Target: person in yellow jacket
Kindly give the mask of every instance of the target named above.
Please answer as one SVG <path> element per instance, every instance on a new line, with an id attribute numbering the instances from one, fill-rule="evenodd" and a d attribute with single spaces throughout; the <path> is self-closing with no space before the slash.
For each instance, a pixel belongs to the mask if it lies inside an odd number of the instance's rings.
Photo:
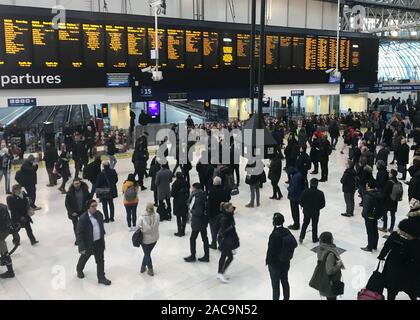
<path id="1" fill-rule="evenodd" d="M 130 173 L 127 179 L 123 184 L 122 191 L 124 196 L 124 200 L 123 202 L 126 209 L 127 215 L 127 222 L 129 231 L 134 231 L 136 226 L 137 218 L 137 208 L 139 200 L 138 196 L 139 186 L 135 180 L 135 175 Z"/>

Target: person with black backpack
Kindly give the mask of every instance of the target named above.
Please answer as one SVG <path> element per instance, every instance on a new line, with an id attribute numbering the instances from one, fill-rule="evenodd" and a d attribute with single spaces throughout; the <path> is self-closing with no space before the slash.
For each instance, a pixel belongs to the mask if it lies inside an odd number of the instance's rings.
<path id="1" fill-rule="evenodd" d="M 280 300 L 280 282 L 282 286 L 284 300 L 289 300 L 290 296 L 290 288 L 288 280 L 288 274 L 290 267 L 290 262 L 293 257 L 294 251 L 297 246 L 297 241 L 289 230 L 283 227 L 285 221 L 284 216 L 280 213 L 274 213 L 273 218 L 273 223 L 274 229 L 269 238 L 268 247 L 266 257 L 266 264 L 269 270 L 271 280 L 273 295 L 273 300 Z"/>
<path id="2" fill-rule="evenodd" d="M 122 188 L 122 192 L 124 196 L 124 200 L 123 200 L 127 215 L 127 223 L 129 231 L 134 231 L 136 226 L 137 218 L 137 208 L 139 200 L 138 196 L 139 186 L 136 181 L 134 174 L 129 174 L 127 180 L 123 184 Z"/>
<path id="3" fill-rule="evenodd" d="M 398 209 L 398 202 L 402 201 L 403 193 L 403 188 L 402 183 L 398 181 L 397 176 L 398 172 L 392 168 L 389 175 L 389 179 L 384 188 L 383 193 L 384 212 L 383 213 L 383 227 L 378 229 L 379 231 L 386 232 L 388 231 L 392 233 L 394 228 L 396 218 L 395 215 Z M 388 221 L 388 212 L 390 212 L 391 220 L 390 228 L 387 231 Z"/>
<path id="4" fill-rule="evenodd" d="M 366 189 L 365 198 L 363 204 L 362 216 L 365 220 L 366 232 L 367 230 L 368 246 L 361 248 L 364 251 L 371 252 L 377 249 L 379 237 L 378 228 L 378 220 L 383 216 L 382 195 L 376 188 L 376 184 L 374 180 L 369 180 L 366 185 Z"/>

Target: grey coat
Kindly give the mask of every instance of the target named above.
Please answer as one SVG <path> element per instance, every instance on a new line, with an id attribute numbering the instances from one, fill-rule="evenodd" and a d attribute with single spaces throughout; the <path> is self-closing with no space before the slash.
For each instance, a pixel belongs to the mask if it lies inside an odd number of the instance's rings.
<path id="1" fill-rule="evenodd" d="M 321 243 L 319 247 L 317 256 L 319 261 L 323 261 L 327 255 L 325 266 L 325 272 L 329 277 L 330 281 L 340 281 L 342 274 L 341 269 L 345 267 L 338 264 L 337 265 L 337 261 L 341 258 L 340 257 L 336 248 L 335 245 L 330 245 Z M 325 292 L 320 292 L 320 295 L 329 298 L 336 297 L 332 292 L 331 285 L 326 285 L 330 289 Z"/>
<path id="2" fill-rule="evenodd" d="M 170 185 L 172 181 L 173 176 L 172 172 L 168 169 L 164 168 L 161 168 L 156 175 L 155 183 L 157 190 L 157 195 L 158 201 L 161 201 L 166 199 L 170 199 L 171 195 L 171 190 Z"/>
<path id="3" fill-rule="evenodd" d="M 192 192 L 188 200 L 188 204 L 190 208 L 191 221 L 191 225 L 192 231 L 200 231 L 207 228 L 208 220 L 206 213 L 206 193 L 202 190 L 197 190 Z M 192 206 L 190 205 L 193 201 L 193 197 L 195 200 Z"/>

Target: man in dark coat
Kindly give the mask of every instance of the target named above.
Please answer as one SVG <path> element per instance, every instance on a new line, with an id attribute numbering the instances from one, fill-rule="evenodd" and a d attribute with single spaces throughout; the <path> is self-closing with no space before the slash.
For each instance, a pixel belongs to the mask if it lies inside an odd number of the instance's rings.
<path id="1" fill-rule="evenodd" d="M 202 262 L 209 262 L 209 243 L 207 233 L 208 217 L 206 213 L 206 193 L 202 190 L 202 186 L 198 183 L 192 184 L 192 191 L 190 196 L 187 202 L 188 203 L 191 219 L 191 227 L 192 231 L 190 239 L 190 245 L 191 255 L 183 260 L 187 262 L 196 262 L 196 239 L 200 233 L 203 242 L 204 250 L 204 257 L 197 259 Z"/>
<path id="2" fill-rule="evenodd" d="M 155 182 L 157 193 L 157 198 L 159 205 L 158 212 L 164 209 L 164 200 L 166 203 L 166 209 L 167 207 L 166 217 L 161 214 L 161 220 L 171 220 L 171 211 L 172 211 L 170 199 L 171 197 L 171 189 L 170 185 L 173 178 L 173 174 L 169 168 L 168 164 L 164 164 L 158 172 L 157 171 Z"/>
<path id="3" fill-rule="evenodd" d="M 0 204 L 0 259 L 1 265 L 5 265 L 7 268 L 7 272 L 0 274 L 0 279 L 14 278 L 15 274 L 13 269 L 12 260 L 8 250 L 6 239 L 11 235 L 13 236 L 13 243 L 18 246 L 20 242 L 20 238 L 17 229 L 13 227 L 11 219 L 7 206 L 3 204 Z"/>
<path id="4" fill-rule="evenodd" d="M 107 285 L 111 285 L 111 281 L 105 277 L 104 266 L 105 237 L 105 233 L 103 217 L 101 212 L 97 210 L 97 202 L 94 200 L 89 200 L 87 204 L 88 210 L 81 216 L 77 225 L 76 235 L 80 256 L 77 266 L 77 274 L 78 278 L 82 279 L 85 277 L 83 271 L 85 266 L 91 255 L 94 255 L 97 266 L 97 276 L 99 284 Z"/>
<path id="5" fill-rule="evenodd" d="M 174 235 L 178 237 L 182 237 L 185 236 L 185 231 L 186 225 L 188 218 L 188 208 L 187 201 L 189 197 L 189 186 L 184 176 L 181 172 L 176 172 L 176 181 L 172 184 L 171 195 L 173 198 L 173 212 L 177 219 L 177 231 Z M 150 171 L 152 172 L 152 166 Z"/>
<path id="6" fill-rule="evenodd" d="M 407 165 L 409 162 L 409 155 L 410 149 L 407 143 L 406 139 L 402 139 L 400 144 L 398 148 L 397 161 L 398 168 L 398 172 L 402 173 L 402 178 L 401 176 L 400 180 L 406 180 L 407 170 Z"/>
<path id="7" fill-rule="evenodd" d="M 288 189 L 288 198 L 290 202 L 290 206 L 293 220 L 294 221 L 293 225 L 288 226 L 289 229 L 294 230 L 300 230 L 300 218 L 299 205 L 300 197 L 302 193 L 305 189 L 305 183 L 302 174 L 294 167 L 290 167 L 287 173 L 291 176 L 291 180 Z"/>
<path id="8" fill-rule="evenodd" d="M 135 172 L 138 176 L 140 186 L 142 191 L 147 189 L 144 185 L 144 177 L 146 172 L 147 166 L 147 162 L 149 158 L 149 154 L 147 150 L 147 149 L 144 148 L 142 144 L 138 144 L 136 147 L 132 156 L 132 162 L 134 165 Z"/>
<path id="9" fill-rule="evenodd" d="M 73 182 L 66 195 L 65 202 L 65 206 L 67 210 L 68 218 L 72 221 L 73 225 L 73 229 L 76 236 L 77 223 L 80 217 L 87 209 L 87 202 L 91 197 L 88 185 L 80 180 L 79 178 L 74 178 Z"/>
<path id="10" fill-rule="evenodd" d="M 37 175 L 38 165 L 35 161 L 34 155 L 30 155 L 25 161 L 22 165 L 21 170 L 23 178 L 22 185 L 25 189 L 27 194 L 31 201 L 31 207 L 35 210 L 40 210 L 41 208 L 36 206 L 35 201 L 36 203 L 36 193 Z"/>
<path id="11" fill-rule="evenodd" d="M 304 181 L 305 179 L 306 186 L 308 186 L 308 180 L 307 176 L 309 171 L 311 168 L 311 160 L 309 156 L 306 152 L 306 145 L 300 147 L 300 153 L 297 160 L 296 165 L 297 170 L 302 174 Z"/>
<path id="12" fill-rule="evenodd" d="M 329 141 L 326 136 L 324 136 L 321 141 L 319 155 L 319 160 L 321 168 L 321 180 L 318 181 L 320 182 L 324 182 L 328 181 L 328 169 L 329 155 L 330 157 L 332 151 L 330 142 Z"/>
<path id="13" fill-rule="evenodd" d="M 340 215 L 347 217 L 351 217 L 354 215 L 355 201 L 354 196 L 355 198 L 355 192 L 357 187 L 356 184 L 356 171 L 354 170 L 353 161 L 349 160 L 346 165 L 346 169 L 340 181 L 342 185 L 342 190 L 344 194 L 344 197 L 346 205 L 346 212 Z"/>
<path id="14" fill-rule="evenodd" d="M 378 227 L 378 219 L 382 217 L 383 213 L 382 195 L 376 188 L 374 180 L 370 180 L 366 185 L 366 190 L 363 205 L 362 216 L 365 220 L 366 232 L 367 230 L 368 245 L 362 249 L 363 251 L 372 252 L 373 250 L 377 250 L 378 240 L 379 240 Z"/>
<path id="15" fill-rule="evenodd" d="M 314 168 L 314 170 L 310 173 L 315 175 L 318 174 L 319 164 L 319 160 L 320 142 L 320 138 L 317 138 L 312 141 L 311 145 L 310 158 L 313 164 Z"/>
<path id="16" fill-rule="evenodd" d="M 49 179 L 49 183 L 46 187 L 52 187 L 57 185 L 57 178 L 56 174 L 53 173 L 54 169 L 54 167 L 58 159 L 58 153 L 56 149 L 50 142 L 46 143 L 46 148 L 44 154 L 44 158 L 45 164 Z"/>
<path id="17" fill-rule="evenodd" d="M 87 167 L 86 171 L 87 175 L 84 178 L 88 180 L 92 185 L 96 184 L 98 178 L 100 173 L 101 173 L 101 166 L 102 162 L 101 160 L 101 156 L 97 155 L 96 154 L 94 161 L 88 164 Z"/>
<path id="18" fill-rule="evenodd" d="M 81 168 L 88 164 L 88 150 L 85 142 L 83 137 L 81 135 L 77 135 L 75 138 L 75 144 L 73 150 L 73 159 L 75 162 L 75 177 L 79 177 L 79 172 L 83 169 Z"/>
<path id="19" fill-rule="evenodd" d="M 378 152 L 375 159 L 376 163 L 380 160 L 384 161 L 386 165 L 387 163 L 388 165 L 388 157 L 390 153 L 390 152 L 386 144 L 382 144 L 381 147 L 381 148 Z"/>
<path id="20" fill-rule="evenodd" d="M 306 231 L 312 219 L 312 239 L 313 243 L 319 242 L 318 235 L 318 224 L 320 212 L 325 206 L 325 197 L 323 192 L 318 189 L 318 180 L 314 178 L 310 182 L 310 188 L 305 190 L 301 195 L 299 204 L 303 207 L 304 219 L 299 239 L 299 242 L 302 243 L 305 237 Z"/>
<path id="21" fill-rule="evenodd" d="M 387 167 L 385 162 L 381 160 L 377 162 L 377 169 L 378 169 L 376 177 L 376 185 L 378 190 L 383 194 L 383 193 L 385 186 L 389 179 L 389 172 L 387 171 Z"/>
<path id="22" fill-rule="evenodd" d="M 103 209 L 105 217 L 104 223 L 114 222 L 114 216 L 115 208 L 113 200 L 118 197 L 118 193 L 116 185 L 118 181 L 118 176 L 115 170 L 110 168 L 110 164 L 109 161 L 103 161 L 103 170 L 98 177 L 96 184 L 92 188 L 91 194 L 92 198 L 98 188 L 109 188 L 110 190 L 108 196 L 101 196 L 99 197 L 102 204 Z M 108 213 L 108 205 L 110 211 Z"/>

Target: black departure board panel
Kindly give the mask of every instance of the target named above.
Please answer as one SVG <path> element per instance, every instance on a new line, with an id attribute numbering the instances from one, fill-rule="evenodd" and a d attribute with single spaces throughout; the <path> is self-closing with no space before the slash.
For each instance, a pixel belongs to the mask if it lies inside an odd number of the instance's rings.
<path id="1" fill-rule="evenodd" d="M 351 68 L 358 69 L 360 66 L 360 45 L 357 43 L 353 43 L 351 46 Z"/>
<path id="2" fill-rule="evenodd" d="M 4 67 L 5 65 L 5 49 L 4 32 L 4 24 L 0 23 L 0 68 Z"/>
<path id="3" fill-rule="evenodd" d="M 226 33 L 222 33 L 222 37 L 221 42 L 222 42 L 221 51 L 221 65 L 226 68 L 233 67 L 236 65 L 236 36 L 234 33 L 230 33 L 224 32 Z"/>
<path id="4" fill-rule="evenodd" d="M 319 70 L 323 70 L 324 71 L 328 69 L 329 45 L 328 38 L 329 37 L 325 37 L 322 36 L 318 37 L 317 46 L 317 66 Z"/>
<path id="5" fill-rule="evenodd" d="M 203 67 L 202 57 L 203 53 L 203 46 L 202 31 L 186 30 L 185 33 L 186 45 L 185 43 L 186 49 L 186 65 L 188 69 L 202 69 Z"/>
<path id="6" fill-rule="evenodd" d="M 129 68 L 134 69 L 147 67 L 148 63 L 148 58 L 149 54 L 147 46 L 147 30 L 145 27 L 135 26 L 137 27 L 131 26 L 127 26 L 127 32 L 128 60 Z"/>
<path id="7" fill-rule="evenodd" d="M 250 68 L 250 58 L 251 38 L 250 34 L 237 34 L 237 67 L 241 69 L 245 69 Z"/>
<path id="8" fill-rule="evenodd" d="M 97 24 L 84 24 L 82 25 L 84 44 L 84 63 L 86 68 L 105 68 L 105 45 L 104 26 Z"/>
<path id="9" fill-rule="evenodd" d="M 32 59 L 31 55 L 32 43 L 31 22 L 29 20 L 9 19 L 4 19 L 4 41 L 6 60 L 6 65 L 10 67 L 17 68 L 27 68 L 32 66 Z"/>
<path id="10" fill-rule="evenodd" d="M 32 29 L 33 51 L 33 62 L 35 67 L 55 68 L 59 67 L 58 42 L 56 41 L 57 35 L 57 30 L 53 28 L 53 22 L 42 21 L 38 20 L 39 21 L 32 21 Z"/>
<path id="11" fill-rule="evenodd" d="M 59 47 L 60 57 L 60 67 L 67 68 L 83 68 L 82 38 L 81 25 L 80 23 L 63 23 L 59 25 L 58 36 Z"/>
<path id="12" fill-rule="evenodd" d="M 305 63 L 305 69 L 309 71 L 316 71 L 317 69 L 317 38 L 314 36 L 307 36 L 306 38 L 306 42 Z"/>
<path id="13" fill-rule="evenodd" d="M 266 40 L 266 65 L 268 69 L 278 69 L 279 65 L 279 36 L 275 35 L 267 35 Z"/>
<path id="14" fill-rule="evenodd" d="M 260 52 L 261 42 L 261 37 L 260 35 L 256 35 L 255 38 L 255 46 L 254 50 L 255 64 L 258 65 L 259 65 Z"/>
<path id="15" fill-rule="evenodd" d="M 350 40 L 346 39 L 340 39 L 340 56 L 339 65 L 340 69 L 345 71 L 348 70 L 349 70 L 350 64 Z"/>
<path id="16" fill-rule="evenodd" d="M 337 40 L 334 38 L 330 38 L 329 41 L 329 50 L 328 61 L 329 68 L 336 68 L 337 64 Z"/>
<path id="17" fill-rule="evenodd" d="M 219 67 L 219 36 L 218 32 L 203 32 L 203 63 L 205 68 L 210 69 L 218 69 Z"/>
<path id="18" fill-rule="evenodd" d="M 168 67 L 172 68 L 181 69 L 185 68 L 185 39 L 184 30 L 176 29 L 167 29 L 168 61 Z"/>
<path id="19" fill-rule="evenodd" d="M 293 69 L 299 70 L 303 70 L 305 66 L 305 38 L 303 37 L 293 37 L 293 48 L 292 65 Z"/>
<path id="20" fill-rule="evenodd" d="M 113 68 L 126 68 L 128 64 L 127 49 L 127 38 L 126 27 L 119 25 L 105 25 L 106 44 L 107 48 L 106 52 L 107 66 Z"/>
<path id="21" fill-rule="evenodd" d="M 167 33 L 165 29 L 159 29 L 158 32 L 158 38 L 159 60 L 159 65 L 163 67 L 167 66 L 168 53 L 167 42 Z M 154 28 L 150 28 L 148 29 L 149 45 L 149 51 L 155 50 L 156 46 L 156 35 L 155 30 Z M 155 57 L 151 57 L 151 63 L 154 64 L 155 62 Z"/>
<path id="22" fill-rule="evenodd" d="M 292 67 L 292 37 L 290 36 L 280 36 L 279 61 L 279 68 L 282 70 L 290 70 Z"/>

